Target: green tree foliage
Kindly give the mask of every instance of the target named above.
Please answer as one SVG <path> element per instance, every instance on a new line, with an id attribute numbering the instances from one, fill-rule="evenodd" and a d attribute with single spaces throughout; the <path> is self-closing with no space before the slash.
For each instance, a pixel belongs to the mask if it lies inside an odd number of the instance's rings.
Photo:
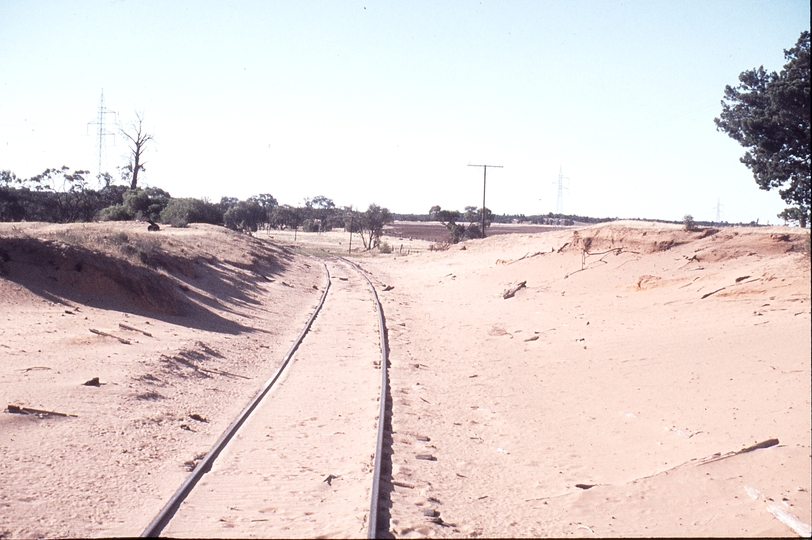
<path id="1" fill-rule="evenodd" d="M 304 220 L 302 209 L 294 207 L 290 205 L 283 205 L 275 208 L 272 213 L 271 223 L 273 227 L 283 230 L 286 228 L 296 229 L 301 226 Z"/>
<path id="2" fill-rule="evenodd" d="M 263 209 L 264 215 L 261 224 L 269 229 L 273 220 L 274 211 L 278 206 L 278 200 L 270 194 L 266 193 L 250 197 L 247 201 L 256 203 Z"/>
<path id="3" fill-rule="evenodd" d="M 127 208 L 122 204 L 115 204 L 106 207 L 99 211 L 97 218 L 102 221 L 127 221 L 134 218 Z"/>
<path id="4" fill-rule="evenodd" d="M 223 214 L 220 210 L 219 205 L 193 198 L 175 198 L 170 200 L 166 207 L 163 209 L 160 215 L 162 222 L 171 224 L 177 227 L 184 227 L 190 223 L 202 223 L 219 224 L 223 222 Z"/>
<path id="5" fill-rule="evenodd" d="M 689 231 L 696 231 L 696 225 L 693 216 L 689 214 L 686 214 L 683 219 L 684 230 Z"/>
<path id="6" fill-rule="evenodd" d="M 332 229 L 334 220 L 337 214 L 337 211 L 333 200 L 321 195 L 305 199 L 305 207 L 303 211 L 305 219 L 304 223 L 310 222 L 309 226 L 304 228 L 313 232 L 328 231 Z"/>
<path id="7" fill-rule="evenodd" d="M 21 195 L 15 185 L 21 182 L 12 171 L 4 170 L 0 172 L 0 221 L 6 222 L 9 221 L 21 221 L 25 216 L 25 208 L 21 199 Z"/>
<path id="8" fill-rule="evenodd" d="M 42 173 L 25 181 L 40 195 L 32 198 L 39 203 L 30 206 L 26 212 L 26 219 L 31 220 L 67 223 L 81 220 L 88 221 L 92 218 L 96 211 L 96 193 L 89 189 L 86 177 L 90 172 L 81 170 L 71 172 L 70 168 L 64 166 L 59 169 L 47 169 Z"/>
<path id="9" fill-rule="evenodd" d="M 376 247 L 380 244 L 380 239 L 383 233 L 383 227 L 387 224 L 392 222 L 392 216 L 388 209 L 379 206 L 373 203 L 368 208 L 366 211 L 358 216 L 358 221 L 359 233 L 362 239 L 363 244 L 366 250 L 372 249 Z"/>
<path id="10" fill-rule="evenodd" d="M 781 73 L 767 72 L 761 67 L 743 72 L 739 77 L 740 85 L 736 87 L 726 86 L 720 117 L 715 119 L 717 130 L 725 132 L 748 150 L 741 160 L 753 173 L 758 186 L 762 189 L 782 188 L 779 192 L 783 200 L 790 205 L 779 217 L 798 222 L 804 228 L 810 221 L 810 34 L 804 30 L 794 48 L 784 51 L 786 62 Z"/>
<path id="11" fill-rule="evenodd" d="M 265 221 L 266 213 L 265 209 L 255 201 L 241 201 L 231 207 L 224 213 L 223 218 L 224 225 L 231 229 L 245 232 L 252 231 L 257 231 L 258 227 Z"/>
<path id="12" fill-rule="evenodd" d="M 131 216 L 137 219 L 157 221 L 161 219 L 160 215 L 169 202 L 171 198 L 170 194 L 158 188 L 149 187 L 144 189 L 139 188 L 134 190 L 127 191 L 123 196 L 123 205 L 127 210 Z"/>

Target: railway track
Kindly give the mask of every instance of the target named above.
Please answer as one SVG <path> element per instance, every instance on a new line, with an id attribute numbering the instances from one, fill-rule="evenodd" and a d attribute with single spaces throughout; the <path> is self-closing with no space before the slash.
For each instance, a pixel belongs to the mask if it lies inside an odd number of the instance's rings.
<path id="1" fill-rule="evenodd" d="M 357 537 L 365 533 L 370 539 L 389 528 L 378 519 L 387 395 L 387 345 L 384 315 L 374 287 L 360 268 L 345 259 L 335 258 L 325 263 L 327 278 L 320 303 L 273 376 L 227 430 L 146 529 L 141 537 L 171 536 L 176 537 Z"/>

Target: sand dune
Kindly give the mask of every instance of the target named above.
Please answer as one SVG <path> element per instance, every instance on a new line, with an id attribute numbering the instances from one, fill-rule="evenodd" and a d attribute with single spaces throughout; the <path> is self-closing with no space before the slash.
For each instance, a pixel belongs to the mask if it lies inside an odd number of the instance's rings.
<path id="1" fill-rule="evenodd" d="M 505 235 L 465 243 L 441 252 L 364 257 L 359 261 L 378 283 L 395 287 L 382 295 L 391 346 L 392 437 L 391 532 L 396 536 L 792 536 L 812 521 L 810 435 L 810 269 L 805 232 L 783 227 L 683 231 L 682 227 L 640 222 L 618 222 L 575 230 Z M 141 530 L 282 357 L 318 299 L 324 273 L 317 259 L 280 246 L 281 237 L 266 242 L 205 225 L 148 234 L 140 224 L 0 225 L 0 403 L 68 413 L 76 417 L 0 414 L 0 534 L 14 537 L 136 535 Z M 736 453 L 773 438 L 777 445 Z M 312 238 L 300 232 L 296 245 L 306 248 Z M 83 385 L 98 376 L 101 386 Z"/>

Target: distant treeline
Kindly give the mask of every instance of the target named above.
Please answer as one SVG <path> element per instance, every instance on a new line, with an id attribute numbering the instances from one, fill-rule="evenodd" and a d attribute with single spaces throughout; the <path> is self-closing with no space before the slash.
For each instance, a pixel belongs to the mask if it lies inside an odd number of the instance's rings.
<path id="1" fill-rule="evenodd" d="M 331 199 L 321 195 L 306 199 L 303 206 L 282 205 L 270 194 L 259 194 L 244 200 L 225 196 L 218 202 L 194 198 L 174 198 L 166 191 L 153 187 L 132 189 L 128 186 L 115 184 L 111 175 L 105 173 L 95 182 L 99 187 L 91 187 L 88 171 L 63 168 L 49 169 L 38 175 L 25 179 L 18 178 L 12 171 L 0 170 L 0 222 L 37 221 L 65 223 L 87 221 L 106 221 L 146 220 L 181 227 L 193 222 L 223 225 L 235 230 L 254 231 L 261 229 L 300 229 L 310 232 L 320 232 L 339 228 L 355 232 L 372 231 L 372 237 L 364 240 L 376 246 L 382 225 L 393 220 L 419 222 L 436 221 L 436 216 L 429 214 L 397 214 L 373 204 L 363 213 L 348 207 L 337 208 Z M 570 225 L 609 222 L 619 218 L 596 218 L 585 216 L 550 213 L 543 215 L 505 214 L 496 215 L 488 211 L 489 220 L 498 223 L 526 223 L 546 225 Z M 698 226 L 727 226 L 736 224 L 695 221 Z M 644 219 L 650 221 L 679 224 L 683 222 L 652 219 Z M 756 222 L 741 225 L 757 226 Z"/>

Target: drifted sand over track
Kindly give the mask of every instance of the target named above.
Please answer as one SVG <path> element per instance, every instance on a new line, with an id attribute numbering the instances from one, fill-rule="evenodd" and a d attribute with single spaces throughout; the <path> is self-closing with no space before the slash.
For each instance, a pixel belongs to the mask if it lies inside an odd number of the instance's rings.
<path id="1" fill-rule="evenodd" d="M 256 537 L 260 538 L 309 537 L 353 538 L 367 536 L 380 392 L 380 339 L 375 305 L 366 282 L 349 265 L 331 260 L 326 262 L 333 280 L 323 307 L 283 375 L 187 499 L 162 534 L 174 537 Z"/>

